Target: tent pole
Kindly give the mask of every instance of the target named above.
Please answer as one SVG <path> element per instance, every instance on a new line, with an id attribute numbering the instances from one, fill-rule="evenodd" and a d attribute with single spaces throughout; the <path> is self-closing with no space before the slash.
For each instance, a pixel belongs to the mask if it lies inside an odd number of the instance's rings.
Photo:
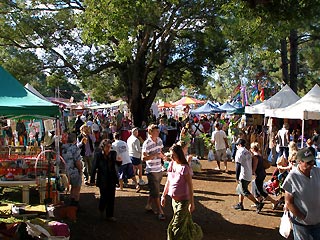
<path id="1" fill-rule="evenodd" d="M 303 148 L 304 134 L 304 129 L 305 121 L 306 120 L 302 119 L 302 130 L 301 143 L 301 148 Z"/>
<path id="2" fill-rule="evenodd" d="M 262 142 L 263 152 L 262 154 L 263 156 L 267 154 L 266 148 L 267 149 L 265 145 L 265 134 L 266 120 L 266 116 L 264 115 L 263 127 L 262 129 L 263 137 Z"/>

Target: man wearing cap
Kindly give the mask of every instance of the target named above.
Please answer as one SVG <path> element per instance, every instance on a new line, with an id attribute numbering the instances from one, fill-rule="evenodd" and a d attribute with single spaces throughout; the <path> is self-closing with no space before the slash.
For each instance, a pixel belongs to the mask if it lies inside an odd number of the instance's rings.
<path id="1" fill-rule="evenodd" d="M 244 198 L 245 197 L 246 197 L 250 200 L 255 203 L 256 207 L 256 212 L 259 213 L 262 209 L 264 205 L 264 203 L 257 201 L 248 189 L 248 185 L 249 185 L 252 179 L 252 156 L 250 152 L 245 148 L 246 141 L 243 139 L 239 138 L 236 143 L 236 146 L 237 150 L 235 158 L 236 166 L 236 179 L 238 183 L 236 190 L 238 194 L 239 198 L 239 203 L 232 207 L 237 210 L 244 210 L 243 204 Z"/>
<path id="2" fill-rule="evenodd" d="M 290 171 L 284 182 L 282 187 L 285 191 L 285 208 L 290 211 L 291 218 L 293 225 L 293 234 L 295 240 L 311 240 L 320 239 L 320 169 L 314 166 L 315 161 L 313 153 L 307 148 L 298 151 L 297 158 L 298 162 L 298 166 Z"/>
<path id="3" fill-rule="evenodd" d="M 138 127 L 137 129 L 136 127 L 131 130 L 131 134 L 129 138 L 127 140 L 128 149 L 130 158 L 134 168 L 134 172 L 138 171 L 139 179 L 139 185 L 145 185 L 145 183 L 142 178 L 142 169 L 141 154 L 142 150 L 141 148 L 140 141 L 138 138 Z"/>

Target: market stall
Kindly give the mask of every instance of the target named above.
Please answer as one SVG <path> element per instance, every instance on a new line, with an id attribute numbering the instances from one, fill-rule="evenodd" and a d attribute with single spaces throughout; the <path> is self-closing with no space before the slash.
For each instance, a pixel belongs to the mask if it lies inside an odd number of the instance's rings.
<path id="1" fill-rule="evenodd" d="M 3 121 L 7 121 L 9 119 L 18 119 L 19 124 L 27 130 L 27 127 L 24 122 L 27 119 L 50 119 L 57 121 L 60 114 L 59 110 L 59 106 L 37 96 L 27 89 L 9 73 L 0 66 L 0 82 L 2 87 L 0 89 L 0 116 Z M 39 160 L 38 173 L 34 171 L 36 166 L 35 162 L 37 155 L 41 152 L 41 148 L 35 144 L 32 146 L 25 141 L 1 141 L 2 143 L 0 149 L 0 176 L 2 176 L 0 186 L 20 186 L 24 189 L 23 201 L 28 201 L 28 190 L 29 186 L 36 184 L 38 175 L 43 171 L 42 174 L 46 174 L 52 170 L 48 168 L 47 162 Z M 12 126 L 3 126 L 2 130 Z M 57 152 L 57 156 L 59 156 L 59 152 Z"/>
<path id="2" fill-rule="evenodd" d="M 270 117 L 288 119 L 298 119 L 302 120 L 302 130 L 301 143 L 300 147 L 304 145 L 303 140 L 304 140 L 305 126 L 305 120 L 320 120 L 320 103 L 319 99 L 320 93 L 320 87 L 316 84 L 307 94 L 297 101 L 288 106 L 282 108 L 270 109 L 266 111 L 266 116 Z"/>

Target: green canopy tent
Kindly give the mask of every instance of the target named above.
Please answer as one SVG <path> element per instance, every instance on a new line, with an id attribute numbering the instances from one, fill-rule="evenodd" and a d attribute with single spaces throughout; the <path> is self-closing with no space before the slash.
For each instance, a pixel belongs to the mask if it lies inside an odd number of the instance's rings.
<path id="1" fill-rule="evenodd" d="M 59 119 L 58 119 L 60 115 L 59 106 L 39 97 L 26 88 L 16 79 L 13 76 L 0 66 L 0 82 L 1 86 L 0 91 L 0 117 L 7 118 L 38 118 L 55 119 L 57 125 L 59 125 Z M 59 144 L 58 138 L 55 138 L 56 153 L 57 165 L 59 165 L 60 158 Z M 49 170 L 48 172 L 48 196 L 50 196 L 51 187 L 51 175 Z M 51 163 L 50 158 L 48 158 L 48 169 L 50 169 Z M 50 202 L 53 200 L 49 198 L 44 201 Z M 55 134 L 59 137 L 59 131 Z"/>
<path id="2" fill-rule="evenodd" d="M 16 79 L 13 76 L 0 66 L 0 82 L 1 86 L 0 91 L 0 116 L 7 118 L 11 118 L 31 116 L 41 118 L 57 118 L 60 114 L 59 110 L 59 106 L 50 102 L 40 98 L 28 90 Z"/>

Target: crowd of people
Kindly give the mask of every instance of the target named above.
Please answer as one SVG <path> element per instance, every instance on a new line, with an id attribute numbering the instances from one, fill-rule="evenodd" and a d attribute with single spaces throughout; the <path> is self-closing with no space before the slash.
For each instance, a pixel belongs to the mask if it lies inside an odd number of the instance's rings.
<path id="1" fill-rule="evenodd" d="M 131 130 L 131 135 L 126 141 L 122 140 L 119 132 L 121 126 L 119 118 L 114 126 L 111 122 L 107 131 L 106 122 L 97 118 L 85 120 L 79 115 L 74 126 L 74 133 L 70 133 L 66 143 L 62 145 L 62 155 L 66 161 L 71 187 L 70 201 L 75 205 L 79 203 L 82 174 L 85 184 L 99 186 L 100 194 L 99 210 L 102 218 L 112 221 L 117 221 L 114 216 L 115 192 L 123 189 L 131 178 L 137 193 L 145 183 L 142 177 L 143 170 L 145 170 L 149 192 L 145 210 L 156 213 L 159 220 L 167 219 L 162 208 L 166 202 L 166 194 L 172 198 L 172 205 L 174 214 L 167 231 L 168 239 L 201 239 L 203 235 L 200 227 L 192 221 L 191 213 L 195 210 L 192 182 L 193 171 L 190 163 L 192 158 L 205 159 L 206 147 L 204 143 L 204 138 L 209 138 L 212 145 L 217 166 L 215 170 L 222 171 L 220 161 L 224 162 L 224 172 L 229 173 L 227 160 L 232 159 L 235 163 L 237 185 L 235 190 L 238 195 L 238 203 L 233 207 L 237 210 L 244 210 L 244 199 L 247 198 L 255 204 L 257 213 L 261 212 L 266 201 L 271 202 L 274 210 L 283 205 L 292 213 L 295 236 L 302 231 L 308 232 L 309 227 L 303 227 L 311 225 L 318 231 L 319 217 L 312 215 L 311 219 L 306 219 L 312 204 L 317 207 L 320 201 L 306 200 L 309 191 L 296 190 L 299 186 L 310 184 L 302 179 L 297 183 L 293 178 L 296 174 L 301 173 L 311 179 L 312 174 L 318 174 L 318 169 L 314 168 L 316 154 L 320 139 L 317 130 L 312 138 L 306 141 L 310 146 L 306 148 L 312 155 L 313 162 L 303 154 L 297 148 L 299 138 L 293 138 L 290 133 L 288 124 L 284 124 L 279 131 L 272 130 L 265 136 L 262 129 L 244 128 L 238 128 L 239 118 L 221 119 L 219 115 L 209 119 L 205 116 L 199 117 L 191 117 L 184 120 L 180 119 L 176 122 L 177 132 L 176 143 L 172 146 L 166 146 L 167 119 L 162 117 L 156 120 L 146 128 L 147 133 L 145 141 L 140 137 L 138 128 L 127 125 Z M 273 180 L 278 182 L 278 192 L 268 192 L 266 182 L 266 171 L 263 162 L 267 154 L 271 162 L 275 150 L 276 154 L 274 163 L 277 167 L 273 175 Z M 167 173 L 166 183 L 161 195 L 160 184 L 164 175 L 163 170 Z M 263 149 L 263 143 L 269 142 L 268 149 Z M 231 148 L 231 156 L 227 156 L 227 151 Z M 124 117 L 126 124 L 132 121 Z M 248 187 L 252 183 L 253 187 L 251 192 Z M 169 163 L 164 169 L 164 161 Z M 163 153 L 169 149 L 169 154 Z M 295 238 L 299 239 L 312 239 L 310 238 Z M 318 186 L 315 182 L 312 187 Z"/>

